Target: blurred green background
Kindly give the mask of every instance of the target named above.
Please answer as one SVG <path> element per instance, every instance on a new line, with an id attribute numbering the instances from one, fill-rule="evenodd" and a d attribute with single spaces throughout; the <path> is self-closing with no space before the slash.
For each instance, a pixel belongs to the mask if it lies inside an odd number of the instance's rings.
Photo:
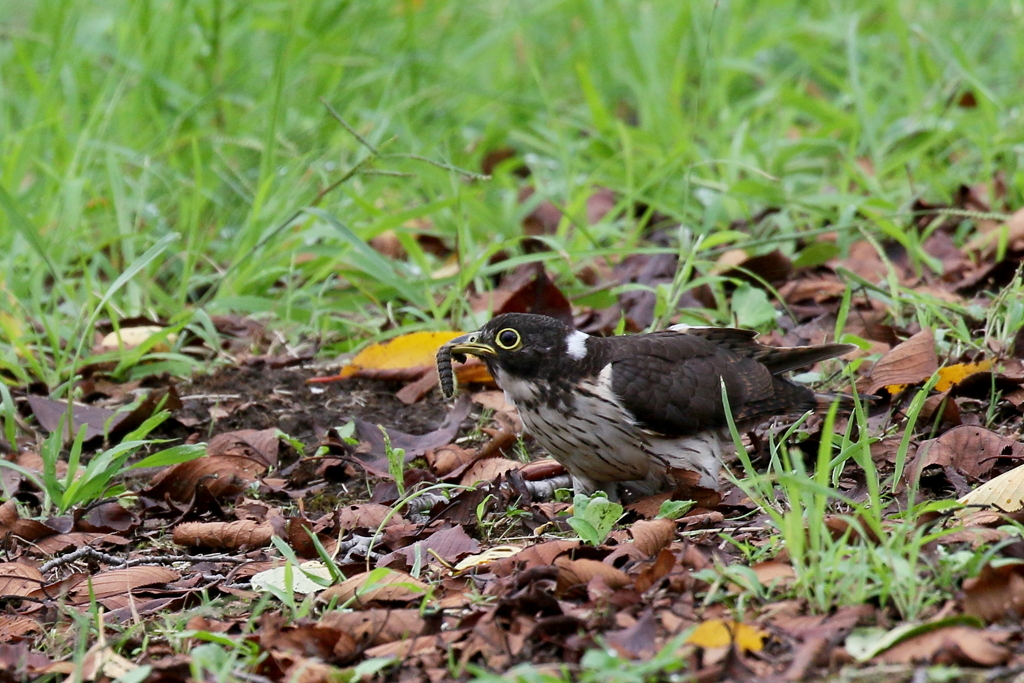
<path id="1" fill-rule="evenodd" d="M 463 322 L 463 290 L 471 283 L 487 288 L 488 257 L 500 249 L 519 255 L 523 218 L 544 197 L 567 213 L 543 258 L 566 292 L 584 291 L 577 269 L 596 253 L 622 252 L 641 244 L 643 225 L 625 210 L 587 226 L 585 202 L 595 186 L 611 188 L 623 209 L 641 203 L 683 224 L 695 235 L 714 235 L 770 206 L 782 209 L 745 236 L 726 235 L 721 242 L 783 238 L 771 248 L 793 251 L 784 238 L 826 228 L 839 231 L 841 247 L 865 232 L 886 236 L 901 229 L 913 198 L 947 201 L 961 184 L 991 183 L 999 172 L 1008 208 L 1021 206 L 1024 141 L 1024 2 L 831 1 L 399 0 L 3 0 L 0 23 L 0 373 L 8 382 L 67 380 L 75 352 L 97 318 L 148 317 L 209 332 L 209 315 L 232 312 L 266 316 L 288 339 L 313 338 L 338 352 L 390 328 L 442 328 Z M 472 179 L 489 152 L 510 147 L 533 173 L 528 180 L 515 175 L 515 161 L 499 165 L 489 181 Z M 410 256 L 398 261 L 380 257 L 365 241 L 393 229 Z M 457 251 L 454 263 L 418 247 L 417 232 L 436 234 Z M 323 99 L 369 143 L 364 146 L 330 114 Z M 319 191 L 357 170 L 309 211 Z M 529 203 L 517 199 L 526 184 L 538 190 Z"/>

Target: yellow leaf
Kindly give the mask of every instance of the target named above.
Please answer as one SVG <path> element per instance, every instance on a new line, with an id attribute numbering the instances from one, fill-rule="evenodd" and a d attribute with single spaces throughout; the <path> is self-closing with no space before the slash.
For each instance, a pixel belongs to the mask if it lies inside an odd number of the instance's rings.
<path id="1" fill-rule="evenodd" d="M 353 358 L 351 364 L 344 367 L 339 374 L 341 378 L 355 375 L 362 370 L 400 370 L 421 367 L 434 367 L 437 350 L 452 339 L 463 334 L 462 332 L 414 332 L 397 337 L 385 342 L 367 347 Z"/>
<path id="2" fill-rule="evenodd" d="M 986 371 L 990 369 L 992 365 L 991 360 L 983 360 L 976 363 L 962 363 L 940 368 L 938 372 L 940 379 L 935 385 L 935 389 L 940 392 L 946 391 L 963 381 L 964 379 L 973 374 Z"/>
<path id="3" fill-rule="evenodd" d="M 726 621 L 719 619 L 712 619 L 699 624 L 687 640 L 688 643 L 707 649 L 726 647 L 733 643 L 742 651 L 757 652 L 763 648 L 764 640 L 768 634 L 755 627 L 737 621 Z"/>
<path id="4" fill-rule="evenodd" d="M 987 482 L 959 499 L 959 503 L 970 506 L 991 506 L 1001 511 L 1010 512 L 1020 510 L 1024 505 L 1024 465 L 1015 468 Z"/>

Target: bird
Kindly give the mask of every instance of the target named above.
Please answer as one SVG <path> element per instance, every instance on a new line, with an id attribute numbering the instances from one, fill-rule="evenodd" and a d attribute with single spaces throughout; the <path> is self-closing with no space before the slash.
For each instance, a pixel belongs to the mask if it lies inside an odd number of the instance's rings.
<path id="1" fill-rule="evenodd" d="M 732 418 L 739 429 L 751 428 L 774 416 L 800 414 L 817 409 L 824 396 L 783 376 L 789 371 L 846 354 L 858 347 L 841 343 L 781 348 L 757 343 L 755 330 L 677 325 L 661 331 L 608 337 L 590 335 L 548 316 L 524 313 L 505 313 L 492 318 L 477 331 L 454 338 L 437 351 L 443 393 L 453 394 L 451 361 L 465 362 L 468 354 L 482 359 L 505 398 L 518 409 L 525 429 L 572 477 L 574 493 L 592 494 L 601 490 L 610 500 L 626 500 L 677 489 L 681 471 L 695 472 L 698 486 L 717 490 L 722 458 L 733 446 L 721 389 L 724 385 Z"/>

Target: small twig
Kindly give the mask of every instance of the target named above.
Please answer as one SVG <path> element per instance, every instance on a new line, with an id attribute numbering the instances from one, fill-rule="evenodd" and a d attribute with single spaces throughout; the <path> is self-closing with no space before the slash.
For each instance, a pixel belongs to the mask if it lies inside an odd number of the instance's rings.
<path id="1" fill-rule="evenodd" d="M 76 550 L 61 556 L 59 556 L 39 567 L 40 573 L 45 574 L 54 569 L 79 560 L 85 558 L 94 560 L 114 565 L 123 565 L 126 561 L 113 555 L 100 552 L 89 546 L 85 546 Z"/>
<path id="2" fill-rule="evenodd" d="M 197 563 L 202 562 L 222 562 L 240 564 L 252 561 L 248 558 L 222 554 L 198 555 L 159 555 L 140 557 L 129 560 L 98 551 L 91 547 L 85 546 L 69 553 L 57 557 L 42 565 L 38 570 L 44 574 L 54 569 L 82 559 L 87 559 L 101 562 L 118 567 L 127 567 L 150 564 L 171 564 L 179 562 Z"/>

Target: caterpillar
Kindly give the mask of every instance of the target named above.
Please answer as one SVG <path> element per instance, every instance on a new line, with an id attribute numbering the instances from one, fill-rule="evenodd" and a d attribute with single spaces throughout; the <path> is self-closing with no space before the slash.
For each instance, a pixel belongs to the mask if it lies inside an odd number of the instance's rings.
<path id="1" fill-rule="evenodd" d="M 452 355 L 450 346 L 446 344 L 440 347 L 436 355 L 437 371 L 442 394 L 446 399 L 450 399 L 455 395 L 456 379 L 452 365 Z"/>

